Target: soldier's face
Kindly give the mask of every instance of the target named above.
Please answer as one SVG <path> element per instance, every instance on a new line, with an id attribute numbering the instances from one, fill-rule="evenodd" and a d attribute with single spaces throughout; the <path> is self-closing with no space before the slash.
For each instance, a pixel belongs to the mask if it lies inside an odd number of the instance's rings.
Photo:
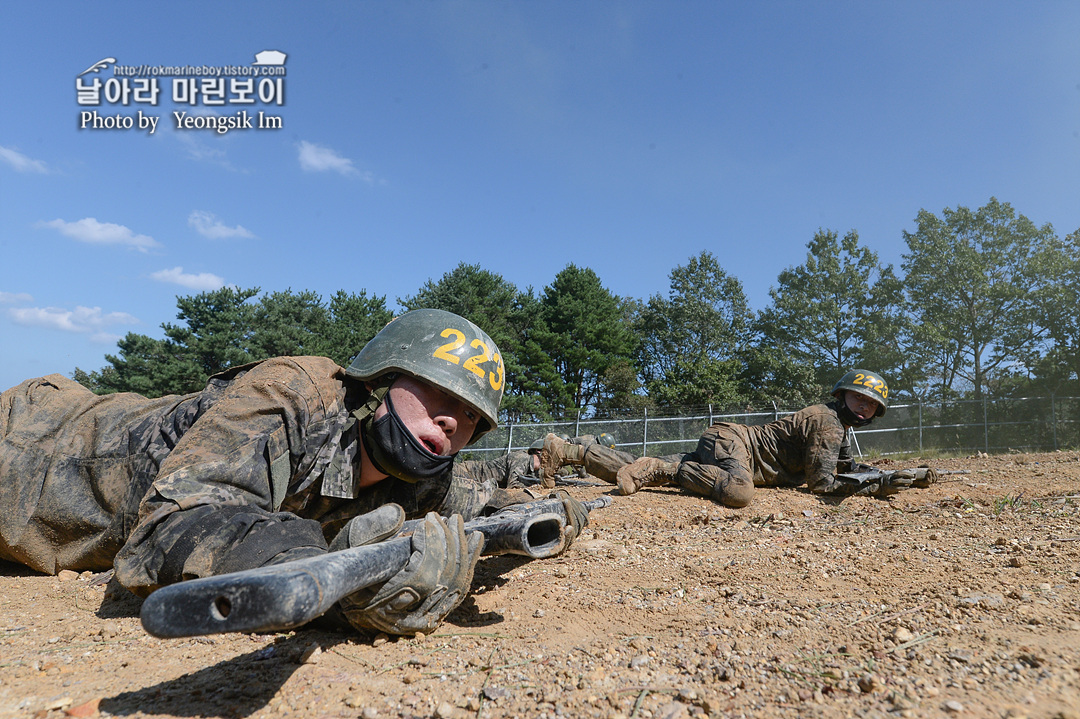
<path id="1" fill-rule="evenodd" d="M 473 408 L 424 381 L 403 375 L 393 382 L 389 391 L 395 410 L 414 437 L 435 455 L 448 455 L 456 453 L 466 445 L 475 431 L 479 416 Z M 386 414 L 387 410 L 384 402 L 375 412 L 376 419 Z"/>
<path id="2" fill-rule="evenodd" d="M 862 420 L 871 419 L 875 416 L 881 406 L 878 402 L 864 395 L 854 392 L 848 391 L 844 393 L 845 397 L 845 403 L 850 411 Z"/>

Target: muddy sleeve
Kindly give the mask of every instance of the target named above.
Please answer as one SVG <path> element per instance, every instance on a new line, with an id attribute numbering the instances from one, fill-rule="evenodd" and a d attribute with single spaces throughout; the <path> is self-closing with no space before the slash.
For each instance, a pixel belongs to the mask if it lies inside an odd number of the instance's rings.
<path id="1" fill-rule="evenodd" d="M 804 470 L 807 486 L 812 492 L 821 493 L 830 491 L 835 483 L 835 474 L 842 447 L 846 438 L 844 427 L 832 413 L 813 414 L 807 418 L 803 429 L 806 439 L 806 454 L 804 460 Z"/>
<path id="2" fill-rule="evenodd" d="M 484 461 L 466 460 L 467 461 L 455 461 L 450 485 L 444 500 L 437 512 L 442 515 L 460 514 L 466 521 L 481 515 L 489 502 L 499 489 L 500 474 L 495 467 Z"/>
<path id="3" fill-rule="evenodd" d="M 519 476 L 526 473 L 531 467 L 532 456 L 523 451 L 517 451 L 489 460 L 468 460 L 455 462 L 452 481 L 443 504 L 438 511 L 445 516 L 456 513 L 461 515 L 467 520 L 502 508 L 510 504 L 532 501 L 533 497 L 513 481 Z"/>
<path id="4" fill-rule="evenodd" d="M 270 361 L 248 372 L 189 429 L 163 463 L 157 477 L 140 506 L 139 521 L 115 560 L 118 581 L 139 595 L 146 595 L 157 587 L 182 580 L 249 568 L 327 551 L 320 524 L 288 512 L 275 511 L 285 487 L 294 478 L 302 478 L 310 469 L 327 434 L 329 393 L 333 393 L 333 383 L 315 380 L 299 365 L 288 360 Z"/>

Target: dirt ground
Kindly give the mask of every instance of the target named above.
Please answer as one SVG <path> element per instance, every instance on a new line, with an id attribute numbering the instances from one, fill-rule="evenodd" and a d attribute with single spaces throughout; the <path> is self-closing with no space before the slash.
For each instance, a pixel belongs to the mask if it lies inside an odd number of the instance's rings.
<path id="1" fill-rule="evenodd" d="M 231 635 L 165 640 L 146 635 L 138 621 L 139 600 L 93 574 L 44 577 L 10 564 L 0 564 L 0 717 L 126 716 L 141 717 L 585 717 L 678 719 L 692 717 L 1080 717 L 1080 452 L 932 460 L 934 468 L 970 470 L 925 489 L 910 489 L 888 500 L 852 497 L 839 504 L 791 489 L 759 489 L 751 506 L 735 511 L 669 488 L 647 490 L 595 512 L 587 532 L 565 555 L 537 562 L 498 556 L 481 560 L 471 596 L 436 633 L 423 638 L 365 640 L 308 630 L 272 635 Z M 611 492 L 608 486 L 572 488 L 585 499 Z"/>

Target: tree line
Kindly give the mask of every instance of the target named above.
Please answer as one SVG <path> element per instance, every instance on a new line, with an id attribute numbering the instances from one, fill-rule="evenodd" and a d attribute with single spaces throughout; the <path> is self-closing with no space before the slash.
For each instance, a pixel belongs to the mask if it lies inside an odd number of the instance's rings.
<path id="1" fill-rule="evenodd" d="M 670 271 L 669 292 L 644 299 L 614 296 L 592 269 L 569 264 L 540 292 L 519 288 L 496 273 L 464 263 L 396 302 L 406 310 L 435 307 L 462 315 L 486 330 L 500 347 L 506 368 L 506 395 L 501 409 L 509 422 L 542 421 L 583 413 L 615 416 L 709 405 L 719 410 L 787 408 L 819 401 L 842 373 L 857 366 L 873 369 L 888 378 L 893 398 L 926 401 L 1037 394 L 1080 394 L 1080 229 L 1061 239 L 1049 224 L 1038 226 L 993 197 L 983 208 L 946 208 L 940 215 L 919 211 L 914 232 L 902 232 L 907 248 L 898 271 L 860 243 L 857 231 L 819 230 L 807 245 L 806 262 L 780 272 L 763 311 L 750 308 L 741 281 L 727 273 L 713 253 L 704 251 Z M 178 298 L 177 324 L 164 323 L 162 340 L 130 332 L 99 371 L 74 370 L 74 378 L 98 393 L 129 391 L 151 396 L 199 391 L 210 375 L 236 365 L 280 355 L 325 355 L 344 365 L 393 316 L 385 297 L 339 291 L 327 300 L 312 291 L 260 293 L 260 288 L 228 288 Z"/>

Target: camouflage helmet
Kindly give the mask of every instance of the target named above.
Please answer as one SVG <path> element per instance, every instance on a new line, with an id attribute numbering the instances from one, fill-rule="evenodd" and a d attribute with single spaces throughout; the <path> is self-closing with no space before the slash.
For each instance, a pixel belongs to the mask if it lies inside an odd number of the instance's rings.
<path id="1" fill-rule="evenodd" d="M 485 332 L 468 320 L 450 312 L 434 309 L 419 309 L 404 313 L 390 322 L 360 350 L 346 370 L 348 376 L 365 381 L 390 373 L 403 373 L 423 380 L 469 405 L 481 415 L 470 444 L 497 426 L 497 415 L 503 392 L 505 377 L 504 364 L 497 346 Z"/>
<path id="2" fill-rule="evenodd" d="M 856 369 L 848 372 L 836 383 L 830 394 L 836 398 L 841 391 L 851 391 L 862 395 L 875 401 L 880 405 L 874 417 L 879 417 L 885 414 L 888 404 L 889 387 L 881 375 L 875 372 L 863 369 Z"/>

